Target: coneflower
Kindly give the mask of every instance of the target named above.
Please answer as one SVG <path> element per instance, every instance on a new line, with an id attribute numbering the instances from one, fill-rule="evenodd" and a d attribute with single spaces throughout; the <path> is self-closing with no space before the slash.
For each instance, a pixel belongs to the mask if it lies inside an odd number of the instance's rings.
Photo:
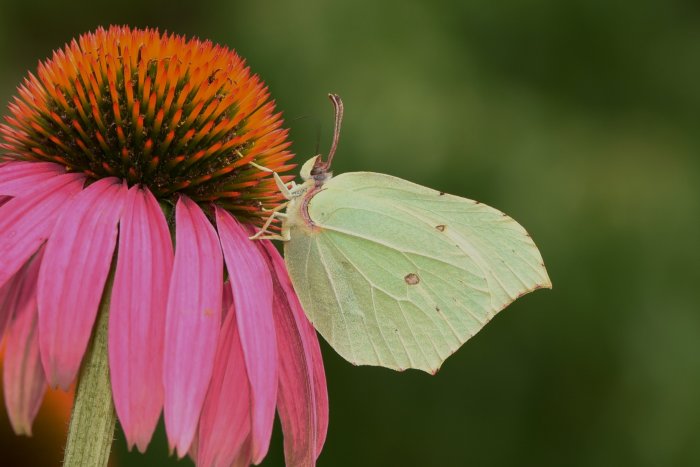
<path id="1" fill-rule="evenodd" d="M 314 465 L 323 444 L 328 420 L 327 389 L 318 341 L 297 300 L 280 257 L 270 243 L 249 241 L 251 229 L 282 201 L 273 179 L 261 166 L 281 174 L 293 168 L 287 133 L 264 84 L 231 49 L 152 30 L 112 27 L 84 35 L 57 52 L 24 81 L 0 130 L 4 152 L 0 159 L 0 334 L 6 335 L 5 372 L 6 403 L 15 432 L 28 434 L 47 385 L 68 388 L 76 379 L 100 311 L 108 309 L 108 360 L 114 406 L 129 445 L 145 451 L 163 409 L 170 447 L 180 456 L 190 453 L 200 466 L 260 463 L 268 449 L 275 411 L 279 413 L 285 438 L 287 465 Z"/>

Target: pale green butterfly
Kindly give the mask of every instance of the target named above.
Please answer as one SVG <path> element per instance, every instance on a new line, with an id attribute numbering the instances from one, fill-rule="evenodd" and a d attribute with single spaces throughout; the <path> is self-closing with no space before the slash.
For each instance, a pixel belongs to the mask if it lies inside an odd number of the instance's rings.
<path id="1" fill-rule="evenodd" d="M 274 173 L 279 189 L 289 201 L 273 212 L 261 230 L 251 238 L 283 240 L 285 261 L 296 292 L 309 319 L 332 347 L 344 358 L 357 365 L 377 365 L 399 370 L 413 368 L 435 373 L 444 361 L 500 311 L 516 299 L 539 288 L 552 288 L 540 253 L 527 232 L 515 221 L 501 212 L 478 202 L 437 191 L 391 176 L 372 172 L 352 172 L 333 177 L 329 170 L 337 147 L 343 109 L 340 97 L 330 93 L 336 112 L 334 139 L 326 163 L 317 155 L 303 164 L 300 173 L 303 184 L 285 183 Z M 281 235 L 270 234 L 267 229 L 276 218 L 282 219 Z M 286 205 L 286 213 L 279 212 Z"/>

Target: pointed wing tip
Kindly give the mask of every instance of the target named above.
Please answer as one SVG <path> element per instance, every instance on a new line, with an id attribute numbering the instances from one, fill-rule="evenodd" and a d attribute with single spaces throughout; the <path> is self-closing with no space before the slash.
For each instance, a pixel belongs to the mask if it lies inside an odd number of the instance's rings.
<path id="1" fill-rule="evenodd" d="M 541 266 L 543 272 L 544 278 L 543 282 L 536 288 L 542 288 L 551 289 L 553 288 L 551 279 L 547 270 L 544 263 L 542 261 Z"/>
<path id="2" fill-rule="evenodd" d="M 536 284 L 531 291 L 535 291 L 541 289 L 553 289 L 552 281 L 551 280 L 549 276 L 548 276 L 545 271 L 545 278 L 546 279 L 541 282 Z"/>
<path id="3" fill-rule="evenodd" d="M 518 293 L 518 295 L 514 298 L 513 298 L 508 302 L 499 310 L 493 315 L 497 314 L 524 296 L 541 289 L 552 289 L 553 287 L 551 282 L 548 277 L 547 280 L 542 282 L 538 282 L 531 287 Z"/>

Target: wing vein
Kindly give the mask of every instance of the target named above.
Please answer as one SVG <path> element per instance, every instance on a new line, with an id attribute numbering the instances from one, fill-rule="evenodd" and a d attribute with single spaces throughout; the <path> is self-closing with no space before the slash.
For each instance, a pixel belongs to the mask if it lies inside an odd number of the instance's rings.
<path id="1" fill-rule="evenodd" d="M 335 242 L 332 237 L 328 236 L 327 238 L 332 245 L 346 260 L 352 264 L 355 269 L 367 283 L 370 287 L 373 307 L 373 310 L 379 331 L 385 343 L 390 350 L 397 366 L 399 365 L 398 360 L 391 349 L 377 317 L 377 309 L 374 300 L 374 290 L 381 290 L 384 294 L 398 302 L 398 299 L 379 286 L 376 286 L 362 271 L 353 260 L 349 258 L 345 252 L 341 250 Z M 402 345 L 409 361 L 412 360 L 404 343 L 402 340 Z M 379 361 L 382 361 L 374 347 L 374 343 L 370 336 L 369 340 L 373 347 Z M 363 323 L 365 326 L 367 330 L 367 326 L 363 319 Z"/>
<path id="2" fill-rule="evenodd" d="M 336 301 L 341 312 L 341 316 L 343 320 L 345 330 L 348 340 L 351 356 L 352 354 L 352 362 L 356 361 L 356 355 L 355 350 L 353 344 L 353 339 L 351 338 L 349 328 L 347 324 L 347 317 L 345 316 L 345 312 L 334 282 L 332 278 L 326 262 L 325 256 L 321 248 L 320 249 L 317 244 L 317 248 L 321 262 L 329 282 L 331 285 Z"/>
<path id="3" fill-rule="evenodd" d="M 372 290 L 372 298 L 374 303 L 374 290 L 379 290 L 399 304 L 399 307 L 403 310 L 400 303 L 405 302 L 411 303 L 414 307 L 434 324 L 442 336 L 443 340 L 448 341 L 439 324 L 440 319 L 445 322 L 459 343 L 460 338 L 452 325 L 445 316 L 441 315 L 436 316 L 435 314 L 423 309 L 409 299 L 398 298 L 382 287 L 376 284 L 362 272 L 361 268 L 337 245 L 332 236 L 327 236 L 327 238 L 336 250 L 355 268 Z M 428 270 L 421 267 L 410 258 L 409 254 L 399 252 L 421 274 L 426 273 L 436 277 L 436 275 Z M 477 323 L 486 324 L 476 316 L 464 305 L 458 301 L 457 302 L 466 312 L 472 316 Z M 429 288 L 435 297 L 440 297 L 438 293 L 424 282 L 425 288 Z M 378 262 L 373 263 L 390 275 L 392 274 Z M 388 344 L 379 324 L 377 319 L 375 319 L 386 344 Z M 428 294 L 427 305 L 435 299 Z M 451 288 L 458 289 L 452 283 L 444 282 Z M 437 354 L 440 356 L 439 349 L 435 348 Z M 430 337 L 434 348 L 435 344 Z M 488 290 L 484 292 L 488 294 Z M 404 320 L 407 320 L 404 315 Z M 409 359 L 411 357 L 407 354 Z"/>

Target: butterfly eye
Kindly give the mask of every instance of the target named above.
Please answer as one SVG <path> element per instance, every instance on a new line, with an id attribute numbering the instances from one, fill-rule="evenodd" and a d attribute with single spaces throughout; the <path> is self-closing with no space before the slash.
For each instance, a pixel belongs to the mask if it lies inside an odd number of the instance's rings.
<path id="1" fill-rule="evenodd" d="M 315 161 L 312 169 L 310 173 L 314 178 L 325 171 L 325 164 L 321 159 L 319 156 Z"/>

